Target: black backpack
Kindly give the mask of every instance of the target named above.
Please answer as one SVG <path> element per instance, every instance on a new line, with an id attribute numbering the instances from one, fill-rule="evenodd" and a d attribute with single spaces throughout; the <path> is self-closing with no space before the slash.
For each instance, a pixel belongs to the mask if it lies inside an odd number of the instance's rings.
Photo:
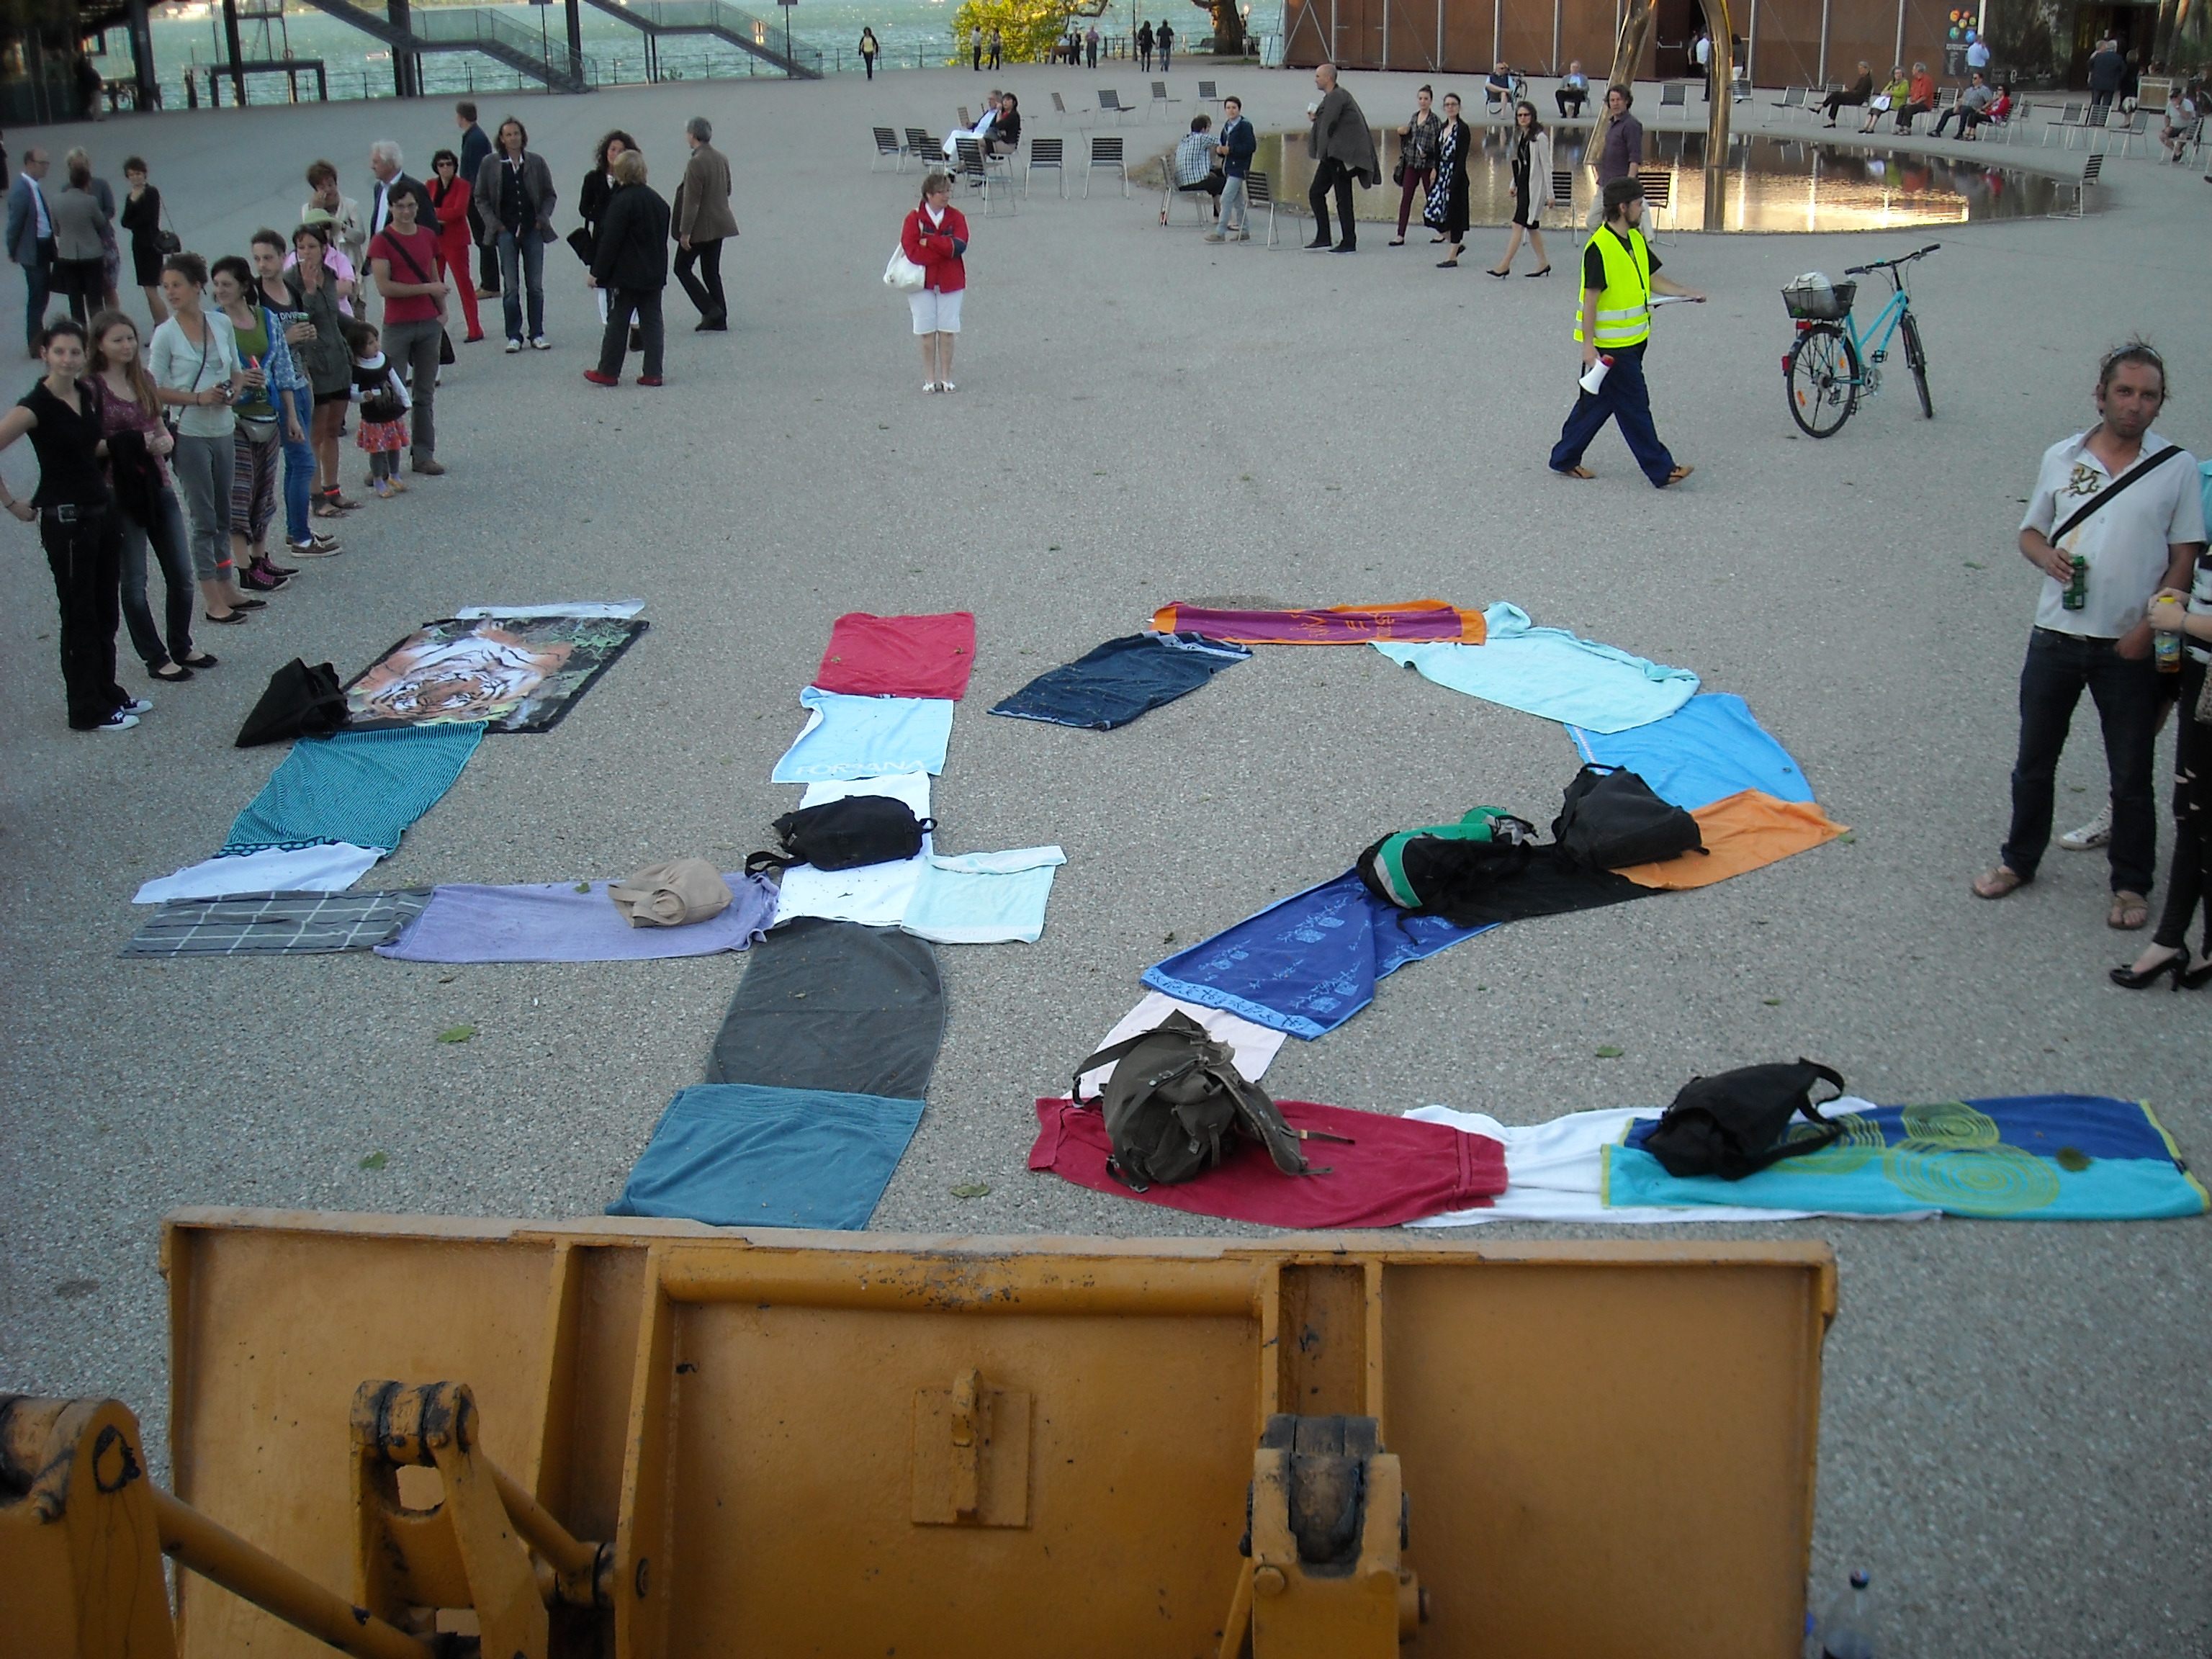
<path id="1" fill-rule="evenodd" d="M 1732 1182 L 1784 1159 L 1821 1150 L 1841 1137 L 1844 1127 L 1822 1117 L 1809 1097 L 1817 1081 L 1825 1080 L 1842 1093 L 1844 1080 L 1833 1068 L 1801 1058 L 1796 1064 L 1769 1064 L 1738 1068 L 1711 1078 L 1697 1077 L 1681 1089 L 1642 1146 L 1674 1176 L 1685 1177 L 1714 1175 Z M 1793 1140 L 1783 1139 L 1794 1117 L 1800 1113 L 1823 1127 L 1821 1134 Z"/>
<path id="2" fill-rule="evenodd" d="M 349 717 L 348 702 L 332 664 L 309 666 L 297 657 L 272 673 L 269 684 L 246 720 L 235 741 L 235 746 L 246 747 L 299 738 L 328 736 L 344 726 Z"/>
<path id="3" fill-rule="evenodd" d="M 1590 870 L 1612 870 L 1668 860 L 1691 851 L 1704 852 L 1698 824 L 1688 812 L 1660 799 L 1638 775 L 1624 769 L 1585 764 L 1565 791 L 1561 811 L 1552 825 L 1553 840 L 1573 862 Z"/>
<path id="4" fill-rule="evenodd" d="M 1278 1169 L 1287 1175 L 1329 1173 L 1310 1168 L 1297 1145 L 1301 1139 L 1341 1138 L 1290 1127 L 1267 1093 L 1237 1073 L 1231 1048 L 1211 1038 L 1201 1025 L 1177 1009 L 1158 1027 L 1097 1051 L 1077 1066 L 1077 1079 L 1104 1064 L 1115 1063 L 1099 1100 L 1111 1144 L 1108 1171 L 1133 1192 L 1145 1192 L 1151 1185 L 1187 1182 L 1222 1161 L 1231 1137 L 1240 1133 L 1263 1145 Z"/>
<path id="5" fill-rule="evenodd" d="M 887 795 L 854 795 L 785 813 L 773 823 L 784 852 L 756 852 L 745 862 L 749 875 L 803 863 L 824 871 L 836 871 L 915 857 L 921 851 L 925 833 L 935 828 L 934 819 L 917 820 L 907 803 Z"/>

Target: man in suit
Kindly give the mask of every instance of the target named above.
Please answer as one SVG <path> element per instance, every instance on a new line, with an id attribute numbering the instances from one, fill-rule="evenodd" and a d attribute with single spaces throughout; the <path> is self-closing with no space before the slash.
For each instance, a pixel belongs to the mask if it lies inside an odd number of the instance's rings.
<path id="1" fill-rule="evenodd" d="M 25 150 L 17 177 L 9 193 L 6 232 L 9 257 L 23 270 L 27 286 L 26 337 L 31 356 L 37 356 L 36 340 L 44 325 L 56 252 L 54 227 L 41 183 L 49 166 L 46 150 L 33 147 Z"/>
<path id="2" fill-rule="evenodd" d="M 672 226 L 680 246 L 674 263 L 677 276 L 702 316 L 695 331 L 723 331 L 726 327 L 726 303 L 719 271 L 722 241 L 739 233 L 730 206 L 731 170 L 727 158 L 711 145 L 711 125 L 702 117 L 693 117 L 686 125 L 686 140 L 691 152 L 676 198 Z"/>
<path id="3" fill-rule="evenodd" d="M 436 234 L 442 228 L 436 216 L 432 199 L 424 183 L 404 173 L 402 151 L 395 142 L 386 140 L 372 144 L 369 162 L 375 180 L 368 228 L 370 239 L 382 233 L 390 222 L 392 198 L 401 192 L 416 197 L 418 208 L 418 226 Z"/>
<path id="4" fill-rule="evenodd" d="M 477 107 L 472 100 L 461 100 L 455 105 L 456 123 L 460 131 L 459 177 L 473 186 L 483 163 L 492 152 L 492 142 L 478 125 Z M 479 261 L 478 295 L 496 295 L 499 292 L 499 274 L 495 250 L 484 245 L 482 224 L 471 207 L 471 240 L 477 244 Z"/>

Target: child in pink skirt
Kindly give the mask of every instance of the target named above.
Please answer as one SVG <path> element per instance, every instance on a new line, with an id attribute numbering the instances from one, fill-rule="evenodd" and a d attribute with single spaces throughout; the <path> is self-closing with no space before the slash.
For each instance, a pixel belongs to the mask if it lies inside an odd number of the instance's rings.
<path id="1" fill-rule="evenodd" d="M 381 350 L 379 331 L 372 325 L 349 320 L 343 327 L 353 359 L 353 395 L 359 406 L 356 445 L 369 455 L 373 491 L 385 500 L 408 489 L 398 477 L 400 455 L 409 446 L 407 413 L 412 402 L 398 374 Z"/>

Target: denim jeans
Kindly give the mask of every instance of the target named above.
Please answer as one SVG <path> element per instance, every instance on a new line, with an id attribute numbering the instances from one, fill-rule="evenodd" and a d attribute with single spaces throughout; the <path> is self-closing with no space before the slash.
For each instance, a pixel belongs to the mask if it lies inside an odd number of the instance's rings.
<path id="1" fill-rule="evenodd" d="M 1580 465 L 1588 447 L 1609 419 L 1615 422 L 1640 468 L 1655 486 L 1664 486 L 1671 474 L 1674 461 L 1656 432 L 1644 368 L 1645 342 L 1607 351 L 1613 361 L 1596 394 L 1581 391 L 1548 461 L 1554 471 L 1567 471 Z"/>
<path id="2" fill-rule="evenodd" d="M 1248 207 L 1246 179 L 1242 176 L 1230 176 L 1225 179 L 1220 198 L 1220 214 L 1219 230 L 1226 236 L 1247 230 Z"/>
<path id="3" fill-rule="evenodd" d="M 121 533 L 120 605 L 133 647 L 149 671 L 173 661 L 180 663 L 194 653 L 191 629 L 194 606 L 193 576 L 182 511 L 173 489 L 164 487 L 160 493 L 150 526 L 141 526 L 126 514 L 119 514 Z M 166 585 L 165 629 L 156 629 L 146 592 L 149 544 L 159 564 Z"/>
<path id="4" fill-rule="evenodd" d="M 533 226 L 520 235 L 502 228 L 496 241 L 501 272 L 502 302 L 507 337 L 518 341 L 539 337 L 544 332 L 543 266 L 545 244 Z M 528 331 L 524 331 L 526 286 Z"/>
<path id="5" fill-rule="evenodd" d="M 2012 819 L 2000 856 L 2004 866 L 2025 878 L 2033 878 L 2050 841 L 2053 817 L 2055 772 L 2080 696 L 2087 689 L 2100 715 L 2109 775 L 2113 830 L 2108 849 L 2112 890 L 2148 895 L 2154 877 L 2156 834 L 2153 782 L 2153 756 L 2160 702 L 2158 676 L 2151 660 L 2122 658 L 2112 640 L 2077 636 L 2039 628 L 2032 633 L 2020 680 L 2021 734 L 2017 760 L 2011 775 Z"/>
<path id="6" fill-rule="evenodd" d="M 308 540 L 311 533 L 310 514 L 317 466 L 309 437 L 313 419 L 311 392 L 303 391 L 279 394 L 291 407 L 302 434 L 296 442 L 287 434 L 282 436 L 283 468 L 282 489 L 288 542 L 296 546 Z"/>

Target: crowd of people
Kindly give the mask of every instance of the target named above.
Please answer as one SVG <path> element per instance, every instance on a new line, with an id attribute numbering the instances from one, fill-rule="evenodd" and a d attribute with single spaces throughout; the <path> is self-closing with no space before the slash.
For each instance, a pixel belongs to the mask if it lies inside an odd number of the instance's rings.
<path id="1" fill-rule="evenodd" d="M 363 459 L 362 488 L 386 501 L 447 471 L 438 453 L 437 386 L 456 347 L 486 340 L 479 298 L 501 298 L 507 353 L 547 349 L 544 252 L 556 240 L 553 173 L 513 116 L 487 136 L 468 100 L 455 106 L 458 143 L 434 153 L 428 182 L 408 173 L 400 145 L 380 140 L 368 149 L 367 204 L 344 192 L 337 165 L 317 159 L 304 172 L 309 194 L 292 229 L 256 229 L 244 249 L 213 256 L 185 247 L 143 157 L 126 158 L 121 200 L 82 148 L 66 153 L 59 182 L 43 149 L 27 149 L 8 193 L 6 248 L 26 281 L 26 346 L 44 373 L 0 422 L 0 453 L 25 440 L 38 458 L 39 485 L 27 501 L 0 481 L 0 509 L 38 528 L 58 592 L 66 720 L 76 731 L 126 732 L 153 706 L 117 682 L 118 635 L 125 632 L 149 679 L 181 683 L 219 665 L 195 630 L 245 625 L 313 561 L 343 553 L 338 521 L 363 505 L 341 482 L 342 439 L 349 429 Z M 583 223 L 567 236 L 600 301 L 603 331 L 589 382 L 614 387 L 629 351 L 642 353 L 640 386 L 665 385 L 662 297 L 672 264 L 707 332 L 727 329 L 720 246 L 736 234 L 730 168 L 703 118 L 684 126 L 685 160 L 672 204 L 651 188 L 644 152 L 628 133 L 610 133 L 596 149 L 578 199 Z M 121 291 L 125 237 L 146 325 L 131 317 Z M 147 591 L 155 567 L 166 589 L 158 624 Z"/>

